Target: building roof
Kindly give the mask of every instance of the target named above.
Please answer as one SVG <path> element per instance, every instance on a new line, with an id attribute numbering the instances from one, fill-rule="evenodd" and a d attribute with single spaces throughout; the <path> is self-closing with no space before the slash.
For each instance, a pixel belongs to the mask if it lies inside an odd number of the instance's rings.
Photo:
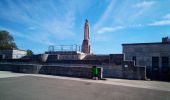
<path id="1" fill-rule="evenodd" d="M 133 43 L 121 44 L 124 45 L 150 45 L 161 44 L 165 45 L 163 44 L 170 44 L 170 42 L 168 43 L 156 42 L 153 42 L 149 43 Z"/>
<path id="2" fill-rule="evenodd" d="M 14 51 L 12 50 L 24 51 L 26 52 L 26 50 L 16 49 L 3 49 L 5 50 L 0 50 L 1 51 Z"/>

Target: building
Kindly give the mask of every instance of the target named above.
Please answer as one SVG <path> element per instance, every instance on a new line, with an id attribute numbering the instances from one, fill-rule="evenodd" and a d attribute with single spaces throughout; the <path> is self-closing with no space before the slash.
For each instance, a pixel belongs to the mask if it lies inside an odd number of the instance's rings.
<path id="1" fill-rule="evenodd" d="M 164 37 L 166 38 L 162 38 L 162 42 L 146 43 L 138 43 L 126 44 L 122 44 L 123 48 L 123 52 L 125 55 L 125 60 L 133 60 L 135 65 L 146 66 L 147 76 L 153 79 L 163 78 L 170 77 L 167 75 L 170 75 L 170 42 L 168 37 Z"/>
<path id="2" fill-rule="evenodd" d="M 86 19 L 84 27 L 84 39 L 82 43 L 82 46 L 76 45 L 50 45 L 47 51 L 43 54 L 28 56 L 24 56 L 26 55 L 26 51 L 18 50 L 11 50 L 1 51 L 0 53 L 0 57 L 3 59 L 7 59 L 2 61 L 11 62 L 16 64 L 21 61 L 24 65 L 23 64 L 23 72 L 27 71 L 29 72 L 31 68 L 33 72 L 40 72 L 43 70 L 46 74 L 59 75 L 66 75 L 65 72 L 66 74 L 71 76 L 72 72 L 73 73 L 79 76 L 80 74 L 88 76 L 91 74 L 88 74 L 86 69 L 92 68 L 92 66 L 96 66 L 102 68 L 101 73 L 103 73 L 103 77 L 125 78 L 130 79 L 146 79 L 146 68 L 145 66 L 135 65 L 133 60 L 125 60 L 124 58 L 124 54 L 95 54 L 91 53 L 90 34 L 90 26 L 88 20 Z M 21 67 L 16 67 L 16 69 L 12 68 L 5 67 L 3 70 L 20 70 L 17 72 L 21 72 Z M 38 65 L 36 69 L 35 66 L 31 67 L 28 67 L 24 68 L 25 64 L 29 64 L 27 63 L 33 63 Z M 77 67 L 80 67 L 84 69 L 81 72 L 77 70 L 76 66 Z M 132 56 L 133 52 L 134 51 L 130 52 L 124 52 Z M 74 67 L 75 71 L 73 72 L 72 68 L 70 67 Z M 22 58 L 23 59 L 18 59 L 18 58 Z M 8 59 L 12 59 L 13 60 L 8 60 Z M 39 64 L 43 64 L 41 65 L 39 66 Z M 135 58 L 138 59 L 138 57 Z"/>
<path id="3" fill-rule="evenodd" d="M 27 52 L 25 50 L 13 49 L 11 50 L 0 50 L 0 59 L 19 59 L 25 56 L 26 56 Z"/>

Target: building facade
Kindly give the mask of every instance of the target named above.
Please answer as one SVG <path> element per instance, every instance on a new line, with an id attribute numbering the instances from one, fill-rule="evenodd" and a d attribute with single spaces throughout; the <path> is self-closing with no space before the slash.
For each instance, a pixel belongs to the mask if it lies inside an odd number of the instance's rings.
<path id="1" fill-rule="evenodd" d="M 0 59 L 19 59 L 25 56 L 26 56 L 27 52 L 24 50 L 12 49 L 14 50 L 0 50 Z"/>
<path id="2" fill-rule="evenodd" d="M 154 78 L 158 79 L 157 78 L 170 75 L 170 42 L 168 38 L 164 38 L 163 37 L 162 42 L 152 43 L 140 43 L 126 44 L 122 44 L 123 48 L 123 52 L 125 55 L 125 60 L 133 60 L 135 65 L 146 66 L 147 72 L 147 76 L 154 79 Z"/>

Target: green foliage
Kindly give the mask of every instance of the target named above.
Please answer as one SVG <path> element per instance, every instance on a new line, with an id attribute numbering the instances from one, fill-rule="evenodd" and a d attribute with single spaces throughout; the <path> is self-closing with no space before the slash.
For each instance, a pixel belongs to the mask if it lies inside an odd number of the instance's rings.
<path id="1" fill-rule="evenodd" d="M 8 31 L 0 30 L 0 50 L 13 49 L 17 49 L 17 47 L 14 41 L 14 39 L 12 35 L 10 35 L 10 33 Z"/>
<path id="2" fill-rule="evenodd" d="M 27 56 L 32 56 L 33 54 L 34 53 L 30 50 L 27 50 Z"/>

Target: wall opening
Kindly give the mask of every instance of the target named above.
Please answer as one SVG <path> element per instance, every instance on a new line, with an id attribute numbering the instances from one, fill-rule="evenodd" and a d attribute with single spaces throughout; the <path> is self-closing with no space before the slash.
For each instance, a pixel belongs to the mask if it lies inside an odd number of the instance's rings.
<path id="1" fill-rule="evenodd" d="M 158 79 L 159 73 L 159 57 L 152 57 L 152 79 Z"/>
<path id="2" fill-rule="evenodd" d="M 162 73 L 168 73 L 169 71 L 169 57 L 162 57 L 161 63 L 162 67 L 161 65 L 162 69 Z"/>

